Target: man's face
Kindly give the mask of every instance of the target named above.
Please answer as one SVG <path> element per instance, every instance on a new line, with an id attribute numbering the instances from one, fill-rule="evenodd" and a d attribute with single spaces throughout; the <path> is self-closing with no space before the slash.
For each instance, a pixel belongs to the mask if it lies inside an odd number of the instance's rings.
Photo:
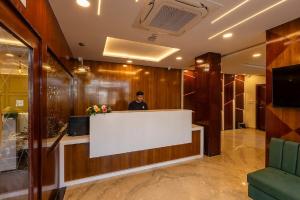
<path id="1" fill-rule="evenodd" d="M 137 101 L 140 102 L 142 102 L 144 100 L 144 96 L 142 95 L 138 95 L 137 97 Z"/>

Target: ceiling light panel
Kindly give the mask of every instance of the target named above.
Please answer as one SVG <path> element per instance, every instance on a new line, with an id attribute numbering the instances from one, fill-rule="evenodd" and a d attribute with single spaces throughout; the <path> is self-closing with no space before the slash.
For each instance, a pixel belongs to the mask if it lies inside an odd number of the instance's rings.
<path id="1" fill-rule="evenodd" d="M 139 42 L 121 39 L 109 37 L 107 37 L 106 40 L 105 47 L 103 52 L 103 56 L 131 59 L 147 61 L 155 62 L 159 62 L 165 58 L 179 51 L 181 49 L 150 44 Z"/>
<path id="2" fill-rule="evenodd" d="M 215 34 L 208 38 L 210 40 L 230 30 L 240 25 L 245 23 L 246 22 L 247 22 L 252 19 L 268 11 L 275 7 L 276 7 L 287 1 L 288 0 L 282 0 L 280 1 L 276 2 L 278 3 L 273 4 L 270 6 L 254 14 L 249 17 L 248 17 L 229 27 Z"/>

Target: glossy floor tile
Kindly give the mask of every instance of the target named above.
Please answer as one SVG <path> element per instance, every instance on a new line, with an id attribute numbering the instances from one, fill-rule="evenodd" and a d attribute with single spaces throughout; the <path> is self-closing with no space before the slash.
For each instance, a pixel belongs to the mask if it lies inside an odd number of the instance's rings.
<path id="1" fill-rule="evenodd" d="M 228 200 L 238 200 L 249 199 L 247 196 L 247 182 L 246 177 L 247 173 L 264 167 L 265 153 L 265 133 L 252 129 L 243 129 L 234 131 L 226 131 L 222 133 L 222 155 L 214 157 L 208 157 L 181 164 L 133 175 L 126 176 L 74 186 L 67 189 L 64 200 L 104 200 Z"/>

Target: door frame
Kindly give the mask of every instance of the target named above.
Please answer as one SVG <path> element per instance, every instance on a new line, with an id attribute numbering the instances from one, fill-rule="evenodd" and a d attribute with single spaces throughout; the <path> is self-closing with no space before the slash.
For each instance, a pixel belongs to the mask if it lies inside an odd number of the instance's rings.
<path id="1" fill-rule="evenodd" d="M 28 87 L 28 103 L 29 125 L 28 127 L 29 131 L 28 145 L 29 153 L 29 164 L 28 173 L 29 177 L 28 194 L 28 199 L 40 199 L 41 195 L 41 181 L 40 177 L 41 173 L 41 148 L 40 125 L 40 99 L 41 57 L 41 40 L 39 36 L 30 26 L 27 22 L 11 4 L 9 1 L 0 1 L 0 8 L 1 12 L 0 17 L 0 23 L 1 27 L 5 29 L 13 35 L 31 49 L 29 59 L 29 69 L 28 80 L 29 78 Z"/>

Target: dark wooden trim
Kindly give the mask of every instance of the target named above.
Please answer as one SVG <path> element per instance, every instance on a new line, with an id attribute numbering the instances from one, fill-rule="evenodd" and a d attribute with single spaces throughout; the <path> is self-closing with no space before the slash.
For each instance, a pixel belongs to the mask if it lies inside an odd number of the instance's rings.
<path id="1" fill-rule="evenodd" d="M 0 19 L 1 24 L 12 34 L 17 38 L 24 42 L 31 50 L 30 54 L 29 67 L 29 77 L 28 75 L 29 83 L 29 97 L 28 102 L 29 106 L 28 110 L 29 116 L 29 137 L 28 141 L 29 151 L 29 199 L 39 199 L 40 195 L 40 191 L 36 188 L 39 188 L 41 184 L 40 173 L 41 173 L 40 166 L 40 153 L 41 149 L 40 130 L 39 124 L 40 120 L 39 113 L 39 105 L 40 91 L 39 93 L 40 86 L 39 84 L 41 60 L 41 40 L 36 33 L 32 31 L 32 30 L 24 20 L 14 8 L 8 1 L 0 1 L 0 8 L 1 12 Z"/>

